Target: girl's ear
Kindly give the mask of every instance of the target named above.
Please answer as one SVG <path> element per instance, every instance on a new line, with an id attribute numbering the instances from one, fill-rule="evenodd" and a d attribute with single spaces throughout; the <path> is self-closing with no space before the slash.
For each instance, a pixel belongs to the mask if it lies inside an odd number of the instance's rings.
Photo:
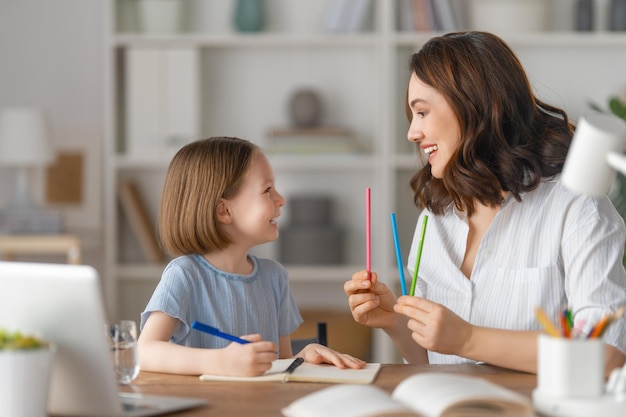
<path id="1" fill-rule="evenodd" d="M 227 224 L 231 223 L 232 222 L 232 218 L 230 210 L 228 208 L 227 201 L 223 199 L 220 199 L 218 203 L 217 210 L 217 219 L 220 223 Z"/>

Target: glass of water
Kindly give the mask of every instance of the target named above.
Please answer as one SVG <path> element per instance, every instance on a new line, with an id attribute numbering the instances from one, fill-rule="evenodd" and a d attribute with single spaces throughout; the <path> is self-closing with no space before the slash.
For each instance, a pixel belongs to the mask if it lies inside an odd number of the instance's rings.
<path id="1" fill-rule="evenodd" d="M 140 369 L 138 356 L 137 339 L 137 328 L 135 322 L 131 320 L 123 320 L 118 322 L 107 324 L 105 328 L 106 334 L 109 341 L 116 377 L 119 384 L 129 384 L 138 376 Z"/>

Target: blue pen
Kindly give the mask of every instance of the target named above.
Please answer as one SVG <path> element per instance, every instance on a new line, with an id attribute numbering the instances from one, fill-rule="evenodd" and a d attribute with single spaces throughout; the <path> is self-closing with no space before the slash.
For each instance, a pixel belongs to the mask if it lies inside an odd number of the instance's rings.
<path id="1" fill-rule="evenodd" d="M 242 344 L 250 343 L 250 341 L 245 340 L 230 334 L 222 332 L 216 328 L 210 326 L 197 321 L 194 321 L 191 326 L 192 328 L 224 339 Z"/>
<path id="2" fill-rule="evenodd" d="M 393 235 L 395 247 L 397 261 L 399 272 L 400 281 L 402 293 L 402 295 L 407 295 L 407 291 L 404 272 L 404 267 L 401 252 L 397 226 L 395 212 L 390 214 L 391 219 Z"/>

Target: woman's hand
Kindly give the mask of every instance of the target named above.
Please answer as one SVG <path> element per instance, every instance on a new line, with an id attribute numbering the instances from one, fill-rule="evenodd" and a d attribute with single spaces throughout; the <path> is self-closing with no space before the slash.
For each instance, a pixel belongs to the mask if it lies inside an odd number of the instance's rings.
<path id="1" fill-rule="evenodd" d="M 425 349 L 444 354 L 451 354 L 463 356 L 467 346 L 471 339 L 473 326 L 442 305 L 420 297 L 403 296 L 399 298 L 393 310 L 409 318 L 407 327 L 412 332 L 411 336 L 413 340 Z"/>
<path id="2" fill-rule="evenodd" d="M 342 369 L 348 368 L 355 369 L 362 369 L 366 364 L 366 362 L 347 354 L 341 353 L 320 344 L 312 343 L 305 346 L 296 356 L 302 357 L 306 362 L 314 364 L 328 363 L 336 366 Z"/>
<path id="3" fill-rule="evenodd" d="M 393 308 L 396 302 L 396 297 L 384 283 L 379 282 L 376 273 L 369 273 L 366 271 L 361 271 L 353 274 L 352 279 L 344 284 L 344 290 L 348 298 L 348 303 L 353 317 L 356 322 L 370 327 L 387 329 L 393 326 L 395 322 L 396 315 Z M 372 279 L 367 279 L 370 274 Z"/>
<path id="4" fill-rule="evenodd" d="M 242 339 L 252 342 L 248 344 L 242 344 L 234 342 L 221 350 L 221 357 L 219 363 L 213 365 L 219 367 L 217 373 L 222 375 L 239 376 L 255 376 L 260 375 L 271 368 L 273 362 L 277 357 L 278 348 L 274 343 L 267 341 L 262 341 L 261 335 L 256 334 L 242 336 Z"/>

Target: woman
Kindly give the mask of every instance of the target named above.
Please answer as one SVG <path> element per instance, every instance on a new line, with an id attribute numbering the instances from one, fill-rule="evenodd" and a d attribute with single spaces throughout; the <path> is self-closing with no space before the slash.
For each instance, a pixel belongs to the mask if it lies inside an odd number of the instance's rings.
<path id="1" fill-rule="evenodd" d="M 626 275 L 622 263 L 625 235 L 624 223 L 608 199 L 580 196 L 564 188 L 559 179 L 574 130 L 565 112 L 535 98 L 524 70 L 514 53 L 501 39 L 487 32 L 453 33 L 431 39 L 411 58 L 411 76 L 408 87 L 407 111 L 410 121 L 408 137 L 429 160 L 410 180 L 416 205 L 424 209 L 417 225 L 425 214 L 429 217 L 415 297 L 396 297 L 375 273 L 357 272 L 344 286 L 355 321 L 385 330 L 406 360 L 415 363 L 450 363 L 481 362 L 536 373 L 537 337 L 542 329 L 534 314 L 538 306 L 555 318 L 567 306 L 575 312 L 576 323 L 589 322 L 623 302 L 626 286 Z M 624 363 L 626 344 L 624 321 L 618 321 L 605 333 L 607 372 Z M 408 262 L 411 274 L 418 239 L 414 238 Z"/>

